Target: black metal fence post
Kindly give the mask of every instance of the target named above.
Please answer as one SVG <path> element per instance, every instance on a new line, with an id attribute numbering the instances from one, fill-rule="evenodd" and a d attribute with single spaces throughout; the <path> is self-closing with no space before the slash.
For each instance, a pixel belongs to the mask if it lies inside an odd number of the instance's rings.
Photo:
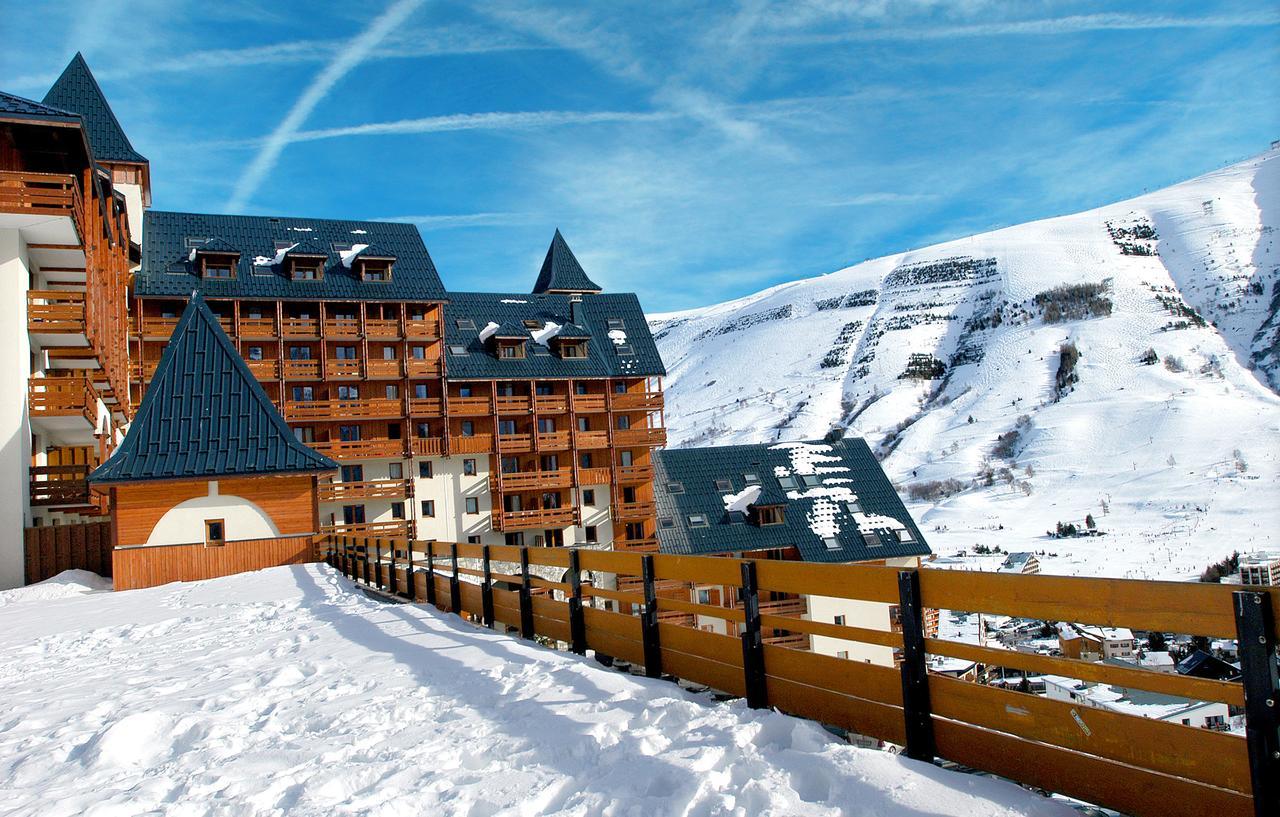
<path id="1" fill-rule="evenodd" d="M 426 598 L 426 603 L 438 607 L 435 581 L 434 562 L 434 540 L 428 540 L 426 551 L 427 557 L 426 574 L 425 572 L 426 586 L 425 590 Z"/>
<path id="2" fill-rule="evenodd" d="M 451 612 L 457 615 L 461 616 L 462 612 L 460 578 L 458 572 L 458 554 L 457 543 L 451 543 L 450 549 L 451 569 L 451 574 L 449 583 L 450 589 L 450 600 Z"/>
<path id="3" fill-rule="evenodd" d="M 572 548 L 569 552 L 569 581 L 571 592 L 568 602 L 568 607 L 570 630 L 570 647 L 572 652 L 579 655 L 585 655 L 586 650 L 585 621 L 582 604 L 581 574 L 579 552 Z"/>
<path id="4" fill-rule="evenodd" d="M 1246 737 L 1255 814 L 1261 817 L 1280 813 L 1280 696 L 1273 614 L 1269 594 L 1249 591 L 1235 591 L 1233 597 L 1246 717 Z"/>
<path id="5" fill-rule="evenodd" d="M 755 562 L 747 560 L 741 563 L 742 582 L 741 595 L 744 618 L 744 625 L 741 633 L 747 705 L 753 709 L 763 709 L 768 707 L 768 700 L 759 601 L 759 593 Z"/>
<path id="6" fill-rule="evenodd" d="M 396 544 L 396 540 L 392 539 L 390 543 L 389 553 L 390 559 L 388 574 L 389 584 L 389 593 L 394 596 L 399 596 L 398 578 L 396 574 L 396 557 L 397 553 Z"/>
<path id="7" fill-rule="evenodd" d="M 364 539 L 362 545 L 359 546 L 362 552 L 363 580 L 366 585 L 370 585 L 370 568 L 369 547 L 368 540 Z"/>
<path id="8" fill-rule="evenodd" d="M 641 615 L 642 638 L 645 671 L 646 677 L 657 678 L 662 676 L 662 664 L 658 620 L 658 613 L 655 583 L 655 573 L 652 553 L 641 556 L 641 576 L 643 584 L 644 605 Z"/>
<path id="9" fill-rule="evenodd" d="M 375 586 L 380 590 L 384 589 L 384 583 L 382 573 L 383 545 L 382 539 L 379 538 L 375 540 L 375 551 L 374 572 Z"/>
<path id="10" fill-rule="evenodd" d="M 907 757 L 928 762 L 934 761 L 936 751 L 931 714 L 926 657 L 924 645 L 924 617 L 920 597 L 920 579 L 917 570 L 902 570 L 898 575 L 900 598 L 899 614 L 903 641 L 903 658 L 901 669 Z"/>
<path id="11" fill-rule="evenodd" d="M 482 547 L 483 571 L 483 579 L 481 587 L 482 593 L 482 621 L 485 627 L 493 628 L 495 623 L 494 604 L 492 586 L 490 548 L 487 544 Z"/>
<path id="12" fill-rule="evenodd" d="M 344 575 L 350 579 L 354 579 L 354 570 L 351 557 L 349 542 L 346 536 L 342 536 L 339 541 L 340 543 L 340 554 L 341 568 Z"/>
<path id="13" fill-rule="evenodd" d="M 532 588 L 529 569 L 530 565 L 527 547 L 521 547 L 520 554 L 521 583 L 519 593 L 520 617 L 520 636 L 525 639 L 533 639 L 535 635 L 531 592 Z"/>

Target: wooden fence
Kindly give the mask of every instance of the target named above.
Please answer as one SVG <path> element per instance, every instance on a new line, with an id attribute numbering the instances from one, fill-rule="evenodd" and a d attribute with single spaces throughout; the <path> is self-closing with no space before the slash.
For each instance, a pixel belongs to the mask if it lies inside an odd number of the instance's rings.
<path id="1" fill-rule="evenodd" d="M 770 707 L 903 746 L 909 756 L 924 760 L 939 758 L 1137 816 L 1280 814 L 1280 720 L 1277 715 L 1276 623 L 1271 614 L 1277 589 L 1234 590 L 1222 585 L 976 573 L 548 548 L 469 545 L 339 536 L 322 544 L 326 561 L 346 575 L 412 601 L 422 601 L 486 624 L 516 628 L 523 637 L 548 636 L 582 655 L 588 649 L 643 666 L 650 677 L 674 676 L 747 698 L 752 707 Z M 925 608 L 999 614 L 1239 639 L 1243 684 L 999 649 L 925 636 Z M 928 673 L 926 655 L 938 655 L 1244 707 L 1248 718 L 1247 737 L 1150 719 Z M 759 593 L 769 591 L 900 604 L 901 633 L 760 614 Z M 762 643 L 761 628 L 774 628 L 898 648 L 904 658 L 897 669 Z M 659 597 L 654 585 L 665 580 L 737 587 L 743 604 L 733 609 Z M 738 622 L 741 636 L 734 637 L 663 622 L 659 611 L 691 613 Z M 597 578 L 638 577 L 641 592 L 625 592 L 584 582 L 584 571 Z M 565 571 L 561 582 L 534 577 L 529 567 L 541 565 Z M 598 609 L 589 599 L 606 599 L 635 614 Z"/>
<path id="2" fill-rule="evenodd" d="M 30 584 L 47 579 L 65 570 L 76 569 L 86 570 L 107 577 L 112 576 L 111 539 L 109 522 L 89 523 L 25 528 L 24 536 L 25 583 Z"/>
<path id="3" fill-rule="evenodd" d="M 116 590 L 138 589 L 179 581 L 192 581 L 219 577 L 281 565 L 317 561 L 317 552 L 313 534 L 275 538 L 229 541 L 223 545 L 209 546 L 202 543 L 127 547 L 117 548 L 113 553 L 114 585 Z"/>

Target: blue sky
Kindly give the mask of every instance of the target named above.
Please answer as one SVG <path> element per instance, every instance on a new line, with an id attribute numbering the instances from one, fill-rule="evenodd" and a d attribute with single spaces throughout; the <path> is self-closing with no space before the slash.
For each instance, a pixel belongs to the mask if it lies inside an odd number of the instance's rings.
<path id="1" fill-rule="evenodd" d="M 84 52 L 133 142 L 152 162 L 155 207 L 166 209 L 405 220 L 417 223 L 449 289 L 528 290 L 554 229 L 559 226 L 590 274 L 607 289 L 637 291 L 651 313 L 712 303 L 873 257 L 1013 223 L 1080 210 L 1141 193 L 1263 151 L 1280 133 L 1280 2 L 1103 3 L 959 0 L 552 4 L 495 0 L 476 5 L 422 0 L 319 3 L 189 2 L 185 0 L 54 2 L 0 1 L 0 89 L 39 99 L 76 49 Z"/>

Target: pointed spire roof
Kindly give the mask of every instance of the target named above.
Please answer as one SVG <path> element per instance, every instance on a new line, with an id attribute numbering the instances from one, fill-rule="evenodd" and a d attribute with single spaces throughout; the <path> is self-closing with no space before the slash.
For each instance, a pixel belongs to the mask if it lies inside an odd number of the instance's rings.
<path id="1" fill-rule="evenodd" d="M 227 337 L 200 293 L 194 293 L 173 333 L 122 445 L 88 477 L 93 484 L 172 479 L 214 479 L 230 477 L 332 471 L 339 465 L 298 441 Z"/>
<path id="2" fill-rule="evenodd" d="M 590 280 L 557 228 L 546 255 L 537 280 L 533 289 L 533 293 L 559 292 L 598 293 L 602 291 L 601 287 Z"/>
<path id="3" fill-rule="evenodd" d="M 148 163 L 146 159 L 133 148 L 81 53 L 77 53 L 43 99 L 43 104 L 79 114 L 83 117 L 85 128 L 95 157 L 98 161 L 115 162 Z"/>

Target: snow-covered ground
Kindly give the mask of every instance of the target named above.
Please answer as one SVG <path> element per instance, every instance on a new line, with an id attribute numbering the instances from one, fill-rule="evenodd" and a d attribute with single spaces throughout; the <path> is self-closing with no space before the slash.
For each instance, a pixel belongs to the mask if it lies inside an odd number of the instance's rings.
<path id="1" fill-rule="evenodd" d="M 935 815 L 1073 815 L 1069 808 L 1004 782 L 952 772 L 835 740 L 813 723 L 694 696 L 667 682 L 631 677 L 582 659 L 483 630 L 422 607 L 378 603 L 324 565 L 307 565 L 121 593 L 95 593 L 3 606 L 0 616 L 0 815 L 69 815 L 421 815 L 860 815 L 888 817 Z"/>
<path id="2" fill-rule="evenodd" d="M 1044 573 L 1187 579 L 1228 554 L 1280 546 L 1280 284 L 1280 149 L 1149 195 L 1083 213 L 1035 222 L 870 261 L 817 278 L 783 284 L 739 300 L 651 319 L 667 369 L 666 418 L 672 445 L 811 439 L 838 427 L 885 448 L 888 475 L 903 487 L 956 479 L 965 490 L 909 506 L 935 552 L 950 556 L 978 545 L 1039 552 Z M 1111 313 L 1049 323 L 1034 296 L 1065 284 L 1101 284 Z M 947 380 L 901 379 L 912 354 L 932 355 L 950 368 Z M 1079 349 L 1078 383 L 1058 395 L 1055 380 L 1064 341 Z M 1044 534 L 1059 522 L 1081 525 L 1090 514 L 1107 536 L 1052 540 Z M 992 453 L 997 437 L 1012 431 L 1025 414 L 1019 437 L 1003 456 Z M 1140 361 L 1149 348 L 1159 359 L 1153 366 Z M 978 477 L 990 466 L 992 485 Z"/>

